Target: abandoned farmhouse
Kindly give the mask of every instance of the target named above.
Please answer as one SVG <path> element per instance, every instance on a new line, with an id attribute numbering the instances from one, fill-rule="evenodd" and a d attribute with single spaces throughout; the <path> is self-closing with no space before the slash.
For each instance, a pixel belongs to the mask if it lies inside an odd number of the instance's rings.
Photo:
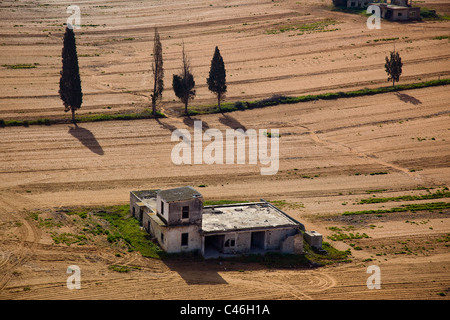
<path id="1" fill-rule="evenodd" d="M 380 16 L 385 19 L 395 21 L 420 20 L 420 7 L 413 7 L 412 0 L 390 0 L 390 3 L 388 5 L 387 0 L 377 0 L 373 1 L 365 0 L 347 0 L 347 8 L 366 8 L 372 5 L 380 7 Z"/>
<path id="2" fill-rule="evenodd" d="M 303 237 L 304 225 L 295 220 L 273 205 L 263 200 L 258 202 L 223 205 L 203 206 L 203 196 L 192 187 L 188 186 L 165 190 L 147 190 L 130 192 L 130 214 L 137 218 L 144 229 L 157 240 L 162 249 L 169 253 L 174 253 L 196 251 L 201 253 L 206 258 L 235 255 L 249 253 L 264 253 L 270 251 L 275 251 L 285 253 L 303 253 Z M 321 234 L 320 237 L 318 246 L 321 247 Z M 316 243 L 319 236 L 314 236 Z"/>

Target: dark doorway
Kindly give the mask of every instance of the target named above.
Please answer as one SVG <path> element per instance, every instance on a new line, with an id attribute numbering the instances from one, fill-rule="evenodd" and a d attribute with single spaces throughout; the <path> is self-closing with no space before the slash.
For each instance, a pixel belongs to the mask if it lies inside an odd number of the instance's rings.
<path id="1" fill-rule="evenodd" d="M 265 247 L 265 231 L 262 231 L 258 232 L 252 232 L 251 235 L 251 247 L 253 248 L 264 249 Z"/>
<path id="2" fill-rule="evenodd" d="M 140 208 L 139 218 L 139 222 L 142 227 L 143 221 L 143 208 Z"/>
<path id="3" fill-rule="evenodd" d="M 214 235 L 210 236 L 205 236 L 205 241 L 204 246 L 205 244 L 204 252 L 205 250 L 205 256 L 208 255 L 219 252 L 220 253 L 224 252 L 223 251 L 224 240 L 225 236 L 223 235 Z"/>

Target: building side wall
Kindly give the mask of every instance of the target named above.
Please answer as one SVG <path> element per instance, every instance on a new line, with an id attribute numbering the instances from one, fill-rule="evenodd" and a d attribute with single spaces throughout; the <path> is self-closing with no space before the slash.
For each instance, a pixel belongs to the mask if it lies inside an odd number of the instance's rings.
<path id="1" fill-rule="evenodd" d="M 420 8 L 416 7 L 411 7 L 413 8 L 409 8 L 408 13 L 408 20 L 420 20 Z"/>
<path id="2" fill-rule="evenodd" d="M 140 202 L 140 198 L 139 200 L 134 194 L 130 192 L 130 215 L 136 217 L 136 213 L 139 212 L 139 205 L 138 207 L 137 202 Z"/>
<path id="3" fill-rule="evenodd" d="M 157 213 L 163 217 L 165 221 L 168 221 L 169 217 L 168 218 L 169 204 L 162 200 L 159 194 L 158 194 L 156 198 L 156 207 Z M 162 210 L 162 207 L 164 207 L 164 210 Z"/>
<path id="4" fill-rule="evenodd" d="M 265 242 L 266 240 L 265 246 L 266 250 L 279 250 L 282 242 L 285 238 L 293 235 L 297 233 L 297 228 L 289 228 L 287 229 L 278 229 L 270 230 L 266 231 L 266 237 Z"/>
<path id="5" fill-rule="evenodd" d="M 196 251 L 200 251 L 202 248 L 202 238 L 199 232 L 199 227 L 195 225 L 187 225 L 174 228 L 166 228 L 166 232 L 165 236 L 166 240 L 166 248 L 165 250 L 169 253 L 174 253 Z M 182 234 L 187 232 L 188 236 L 188 241 L 187 245 L 183 246 L 182 243 Z"/>
<path id="6" fill-rule="evenodd" d="M 293 227 L 291 228 L 263 230 L 255 230 L 231 232 L 225 232 L 221 234 L 224 238 L 222 248 L 217 248 L 219 252 L 227 254 L 242 254 L 249 253 L 252 249 L 252 232 L 264 233 L 264 244 L 258 249 L 272 251 L 283 250 L 283 243 L 287 239 L 291 237 L 288 251 L 293 253 L 296 246 L 298 247 L 298 243 L 294 244 L 294 236 L 301 234 L 297 227 Z M 234 246 L 225 246 L 228 240 L 234 240 Z M 286 243 L 284 247 L 287 247 Z"/>
<path id="7" fill-rule="evenodd" d="M 176 225 L 188 223 L 192 224 L 201 225 L 202 219 L 203 201 L 199 198 L 183 201 L 172 202 L 168 204 L 168 209 L 169 213 L 168 220 L 168 225 Z M 189 207 L 189 219 L 182 219 L 182 209 L 185 205 Z"/>
<path id="8" fill-rule="evenodd" d="M 236 252 L 243 253 L 250 251 L 251 247 L 251 233 L 249 232 L 238 232 L 240 233 L 236 233 L 236 241 L 235 248 Z"/>

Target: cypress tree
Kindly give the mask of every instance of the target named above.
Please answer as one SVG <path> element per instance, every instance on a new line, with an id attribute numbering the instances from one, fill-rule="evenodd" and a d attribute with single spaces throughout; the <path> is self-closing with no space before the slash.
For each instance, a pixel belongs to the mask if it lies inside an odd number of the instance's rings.
<path id="1" fill-rule="evenodd" d="M 195 99 L 196 91 L 194 90 L 195 84 L 193 74 L 191 73 L 191 69 L 190 62 L 188 58 L 185 53 L 184 46 L 183 43 L 182 56 L 183 56 L 181 72 L 180 75 L 173 75 L 173 81 L 172 83 L 175 95 L 184 103 L 185 107 L 185 114 L 188 115 L 188 106 L 189 100 Z"/>
<path id="2" fill-rule="evenodd" d="M 162 47 L 158 30 L 155 28 L 154 40 L 153 55 L 153 59 L 152 68 L 154 81 L 153 86 L 153 93 L 151 94 L 152 106 L 152 112 L 155 117 L 156 115 L 156 106 L 157 102 L 161 99 L 164 86 L 163 78 L 164 76 L 163 64 Z"/>
<path id="3" fill-rule="evenodd" d="M 211 62 L 211 66 L 208 78 L 207 79 L 208 89 L 212 92 L 216 94 L 218 99 L 218 107 L 221 112 L 221 107 L 220 103 L 224 96 L 227 91 L 226 78 L 226 72 L 223 59 L 217 46 L 216 46 L 214 54 Z"/>
<path id="4" fill-rule="evenodd" d="M 64 42 L 62 50 L 62 68 L 61 72 L 59 93 L 65 107 L 64 111 L 67 112 L 70 110 L 72 114 L 72 121 L 76 126 L 75 111 L 81 107 L 82 101 L 82 96 L 81 81 L 79 71 L 78 60 L 76 48 L 75 36 L 73 30 L 67 25 L 64 37 Z"/>
<path id="5" fill-rule="evenodd" d="M 398 82 L 401 74 L 402 72 L 402 63 L 401 58 L 398 52 L 397 53 L 394 48 L 394 51 L 390 52 L 390 57 L 385 57 L 386 62 L 385 65 L 385 69 L 388 75 L 388 81 L 392 80 L 393 86 L 395 86 L 395 82 Z"/>

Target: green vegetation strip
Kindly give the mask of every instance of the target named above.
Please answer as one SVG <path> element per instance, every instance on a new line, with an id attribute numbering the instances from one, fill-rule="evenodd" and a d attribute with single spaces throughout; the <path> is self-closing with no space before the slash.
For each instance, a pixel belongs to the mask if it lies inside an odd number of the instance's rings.
<path id="1" fill-rule="evenodd" d="M 195 115 L 233 112 L 236 111 L 273 106 L 283 104 L 292 104 L 317 100 L 329 100 L 379 94 L 407 90 L 418 89 L 428 87 L 446 85 L 450 84 L 450 78 L 446 79 L 434 80 L 423 82 L 369 89 L 368 88 L 345 92 L 323 93 L 323 94 L 299 96 L 299 97 L 278 96 L 256 101 L 240 101 L 232 103 L 222 103 L 220 111 L 217 105 L 212 105 L 192 107 L 188 114 Z M 117 120 L 132 120 L 156 118 L 162 118 L 167 117 L 162 113 L 158 111 L 156 117 L 152 115 L 150 110 L 147 109 L 142 112 L 138 113 L 110 114 L 92 114 L 77 116 L 78 123 Z M 0 119 L 0 127 L 19 126 L 60 124 L 71 123 L 71 119 L 48 119 L 26 120 L 6 120 Z"/>
<path id="2" fill-rule="evenodd" d="M 421 195 L 407 195 L 395 197 L 375 198 L 362 199 L 359 203 L 362 204 L 378 203 L 382 203 L 394 201 L 398 202 L 399 201 L 408 201 L 423 200 L 430 199 L 449 198 L 450 196 L 450 192 L 445 190 L 439 190 L 435 192 L 436 193 Z"/>
<path id="3" fill-rule="evenodd" d="M 341 215 L 351 215 L 372 214 L 380 214 L 387 213 L 402 212 L 413 211 L 411 212 L 420 211 L 430 211 L 448 209 L 450 208 L 450 203 L 444 202 L 432 202 L 434 203 L 417 204 L 403 205 L 399 207 L 395 207 L 390 209 L 368 210 L 358 211 L 346 211 Z"/>
<path id="4" fill-rule="evenodd" d="M 298 24 L 284 25 L 280 27 L 264 31 L 267 34 L 278 34 L 293 31 L 300 32 L 299 35 L 301 35 L 305 32 L 325 32 L 339 30 L 337 29 L 326 29 L 328 26 L 338 24 L 339 22 L 335 20 L 329 19 L 325 19 L 325 20 L 302 24 Z"/>
<path id="5" fill-rule="evenodd" d="M 136 120 L 142 119 L 163 118 L 167 117 L 162 113 L 158 111 L 156 116 L 153 116 L 151 112 L 147 110 L 142 111 L 144 112 L 136 113 L 105 114 L 90 114 L 78 116 L 76 118 L 77 123 L 82 123 L 103 121 L 124 120 Z M 51 119 L 43 118 L 45 119 L 27 120 L 6 120 L 0 119 L 0 127 L 4 127 L 21 126 L 27 127 L 31 125 L 44 125 L 61 124 L 65 124 L 72 123 L 71 119 Z"/>
<path id="6" fill-rule="evenodd" d="M 5 64 L 1 66 L 4 67 L 8 69 L 28 69 L 35 68 L 40 64 L 38 63 L 35 63 L 31 64 L 19 64 L 9 65 Z"/>
<path id="7" fill-rule="evenodd" d="M 221 110 L 215 105 L 192 107 L 190 111 L 190 115 L 202 114 L 223 113 L 249 109 L 259 108 L 284 104 L 292 104 L 317 100 L 332 100 L 340 98 L 347 98 L 363 96 L 380 94 L 399 91 L 417 89 L 428 87 L 446 85 L 450 84 L 450 78 L 445 79 L 433 80 L 423 82 L 400 85 L 383 87 L 370 89 L 370 88 L 361 89 L 347 92 L 342 92 L 326 93 L 314 95 L 308 95 L 295 97 L 281 96 L 275 96 L 266 99 L 255 101 L 240 101 L 232 103 L 225 103 L 221 104 Z"/>

